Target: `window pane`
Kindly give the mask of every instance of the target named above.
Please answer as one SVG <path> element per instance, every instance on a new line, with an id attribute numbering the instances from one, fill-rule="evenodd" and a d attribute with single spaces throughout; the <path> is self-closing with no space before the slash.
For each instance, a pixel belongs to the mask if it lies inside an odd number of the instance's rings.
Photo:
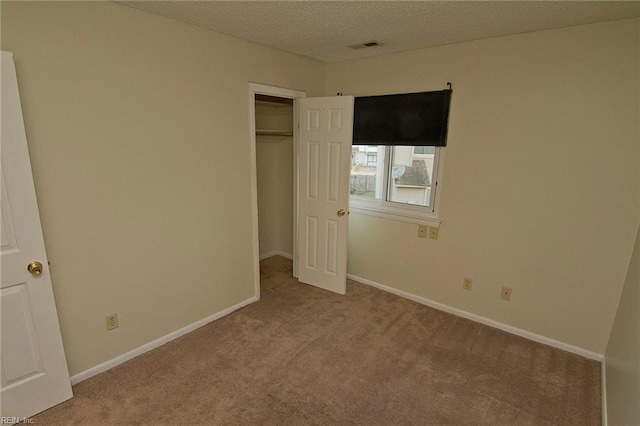
<path id="1" fill-rule="evenodd" d="M 419 154 L 435 154 L 435 147 L 433 146 L 415 146 L 414 149 L 414 154 L 418 155 Z"/>
<path id="2" fill-rule="evenodd" d="M 392 161 L 390 169 L 388 199 L 389 201 L 407 204 L 425 206 L 429 206 L 433 173 L 433 167 L 435 152 L 435 147 L 394 146 L 392 150 Z"/>
<path id="3" fill-rule="evenodd" d="M 350 195 L 372 198 L 380 198 L 382 192 L 381 188 L 382 178 L 384 171 L 384 146 L 364 146 L 352 145 L 351 161 L 350 184 Z"/>

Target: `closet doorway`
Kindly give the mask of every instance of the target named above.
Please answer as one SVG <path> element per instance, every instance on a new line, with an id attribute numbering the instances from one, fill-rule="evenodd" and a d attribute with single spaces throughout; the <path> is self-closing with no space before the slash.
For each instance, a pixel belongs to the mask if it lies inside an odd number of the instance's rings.
<path id="1" fill-rule="evenodd" d="M 256 95 L 255 107 L 256 127 L 256 154 L 258 210 L 259 246 L 260 260 L 276 255 L 293 259 L 293 100 L 262 95 Z"/>
<path id="2" fill-rule="evenodd" d="M 254 236 L 255 294 L 258 299 L 260 295 L 260 270 L 259 261 L 275 255 L 279 255 L 293 260 L 293 275 L 297 277 L 297 204 L 296 196 L 297 156 L 297 99 L 307 97 L 305 92 L 251 83 L 250 88 L 250 126 L 252 145 L 252 181 Z"/>

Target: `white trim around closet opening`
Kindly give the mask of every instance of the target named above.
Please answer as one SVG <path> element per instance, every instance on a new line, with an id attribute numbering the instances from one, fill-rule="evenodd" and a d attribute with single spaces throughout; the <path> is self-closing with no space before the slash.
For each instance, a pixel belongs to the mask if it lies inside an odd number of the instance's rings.
<path id="1" fill-rule="evenodd" d="M 250 139 L 250 165 L 252 222 L 254 275 L 255 297 L 259 299 L 260 295 L 259 248 L 259 229 L 258 224 L 257 181 L 256 141 L 255 114 L 255 95 L 258 94 L 293 99 L 294 103 L 293 108 L 293 149 L 294 173 L 293 204 L 294 208 L 293 217 L 293 275 L 297 278 L 297 178 L 298 174 L 297 139 L 298 132 L 297 125 L 298 121 L 297 106 L 297 99 L 306 97 L 306 92 L 262 84 L 249 82 L 249 105 Z"/>

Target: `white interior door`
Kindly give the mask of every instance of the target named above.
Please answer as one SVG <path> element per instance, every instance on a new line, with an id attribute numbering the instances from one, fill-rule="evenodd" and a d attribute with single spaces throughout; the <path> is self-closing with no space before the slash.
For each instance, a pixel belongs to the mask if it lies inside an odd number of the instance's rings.
<path id="1" fill-rule="evenodd" d="M 1 61 L 1 169 L 1 240 L 0 259 L 2 268 L 1 275 L 0 302 L 1 416 L 17 418 L 28 417 L 72 397 L 72 393 L 49 272 L 34 187 L 12 53 L 2 52 Z"/>
<path id="2" fill-rule="evenodd" d="M 349 177 L 353 119 L 353 96 L 339 96 L 322 98 L 307 98 L 299 100 L 299 158 L 298 203 L 298 278 L 302 282 L 342 294 L 346 292 L 347 235 L 348 225 Z"/>

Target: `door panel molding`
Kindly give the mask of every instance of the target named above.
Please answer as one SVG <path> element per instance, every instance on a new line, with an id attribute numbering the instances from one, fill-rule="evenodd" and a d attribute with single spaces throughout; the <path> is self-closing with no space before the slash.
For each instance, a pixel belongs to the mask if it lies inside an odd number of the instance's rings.
<path id="1" fill-rule="evenodd" d="M 301 99 L 299 103 L 300 128 L 299 139 L 300 155 L 299 171 L 298 218 L 303 227 L 299 233 L 299 257 L 305 260 L 298 266 L 298 278 L 302 282 L 341 294 L 346 293 L 346 274 L 347 244 L 349 189 L 349 173 L 352 136 L 353 110 L 353 96 L 339 96 L 335 97 Z"/>
<path id="2" fill-rule="evenodd" d="M 2 179 L 2 195 L 0 213 L 2 217 L 2 236 L 1 251 L 2 271 L 0 287 L 2 352 L 2 377 L 1 381 L 2 417 L 27 418 L 72 397 L 70 380 L 61 335 L 47 260 L 32 174 L 13 57 L 10 52 L 1 52 L 2 114 L 0 172 Z M 41 271 L 37 274 L 27 272 L 27 265 L 35 260 L 41 263 Z"/>

